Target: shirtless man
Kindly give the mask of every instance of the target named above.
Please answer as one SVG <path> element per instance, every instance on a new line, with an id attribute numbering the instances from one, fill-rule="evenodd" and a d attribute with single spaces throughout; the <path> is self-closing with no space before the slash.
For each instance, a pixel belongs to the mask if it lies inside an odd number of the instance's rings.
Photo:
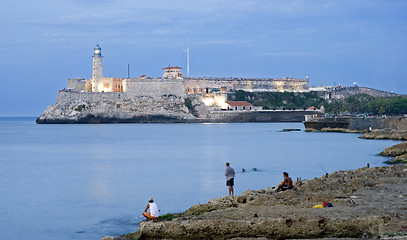
<path id="1" fill-rule="evenodd" d="M 292 179 L 289 177 L 287 172 L 283 172 L 283 175 L 284 179 L 282 183 L 280 184 L 276 190 L 276 192 L 288 190 L 286 189 L 292 189 L 293 185 L 292 183 Z"/>

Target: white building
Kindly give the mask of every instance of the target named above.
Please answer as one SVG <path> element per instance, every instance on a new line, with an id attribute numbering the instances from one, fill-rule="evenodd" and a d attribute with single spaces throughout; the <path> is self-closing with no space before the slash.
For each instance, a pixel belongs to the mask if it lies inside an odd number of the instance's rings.
<path id="1" fill-rule="evenodd" d="M 227 110 L 234 111 L 249 111 L 253 110 L 253 105 L 246 101 L 226 101 L 227 106 Z"/>
<path id="2" fill-rule="evenodd" d="M 182 78 L 183 76 L 184 75 L 180 72 L 181 70 L 181 68 L 179 67 L 167 67 L 162 69 L 164 70 L 163 78 Z"/>

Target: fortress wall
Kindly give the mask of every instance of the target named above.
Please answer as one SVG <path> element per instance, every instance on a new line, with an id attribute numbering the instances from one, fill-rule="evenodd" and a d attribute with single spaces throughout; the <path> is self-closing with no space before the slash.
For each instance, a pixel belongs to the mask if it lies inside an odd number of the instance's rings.
<path id="1" fill-rule="evenodd" d="M 303 91 L 308 89 L 308 81 L 301 79 L 276 79 L 242 78 L 185 78 L 184 81 L 185 88 L 188 93 L 198 93 L 206 90 L 206 88 L 212 89 L 215 88 L 220 89 L 224 89 L 228 91 L 233 90 L 258 91 Z"/>
<path id="2" fill-rule="evenodd" d="M 102 102 L 119 103 L 124 102 L 131 101 L 137 102 L 144 98 L 153 99 L 159 99 L 164 96 L 169 95 L 173 95 L 179 98 L 185 99 L 186 95 L 182 87 L 178 84 L 154 84 L 145 86 L 146 82 L 145 84 L 139 84 L 137 90 L 133 92 L 124 92 L 120 93 L 116 92 L 77 92 L 65 91 L 61 90 L 58 95 L 57 102 L 58 105 L 70 105 L 74 103 L 80 104 L 82 102 L 95 103 Z"/>
<path id="3" fill-rule="evenodd" d="M 143 79 L 135 78 L 124 78 L 122 79 L 123 91 L 137 95 L 158 95 L 173 94 L 178 96 L 182 96 L 186 94 L 185 90 L 190 94 L 199 93 L 197 94 L 204 93 L 208 90 L 217 89 L 224 91 L 242 90 L 247 91 L 295 91 L 299 92 L 308 90 L 308 81 L 303 79 L 291 79 L 287 78 L 277 79 L 243 78 L 186 78 L 182 79 L 170 78 L 147 78 Z M 77 90 L 78 91 L 86 91 L 85 79 L 68 79 L 68 88 Z M 112 81 L 116 78 L 104 78 L 105 82 L 114 85 L 116 84 Z M 103 83 L 102 81 L 100 88 L 103 89 Z"/>
<path id="4" fill-rule="evenodd" d="M 83 91 L 87 90 L 85 88 L 86 80 L 83 78 L 69 78 L 67 82 L 67 88 L 70 89 L 74 89 L 78 91 Z"/>
<path id="5" fill-rule="evenodd" d="M 123 90 L 128 94 L 135 96 L 155 96 L 170 95 L 170 94 L 178 96 L 186 96 L 186 91 L 185 93 L 184 85 L 182 80 L 172 79 L 164 79 L 158 78 L 160 79 L 146 79 L 130 80 L 124 81 L 123 86 Z"/>
<path id="6" fill-rule="evenodd" d="M 124 93 L 106 92 L 75 92 L 59 91 L 58 97 L 57 100 L 57 105 L 64 106 L 68 106 L 74 104 L 81 104 L 85 102 L 87 103 L 106 102 L 118 102 L 129 97 L 128 95 Z"/>

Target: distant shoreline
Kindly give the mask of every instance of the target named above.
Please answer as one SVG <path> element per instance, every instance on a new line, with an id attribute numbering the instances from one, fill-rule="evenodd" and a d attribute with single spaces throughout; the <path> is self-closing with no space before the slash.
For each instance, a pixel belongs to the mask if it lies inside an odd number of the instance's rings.
<path id="1" fill-rule="evenodd" d="M 119 117 L 113 117 L 101 115 L 95 115 L 91 114 L 78 116 L 74 118 L 37 118 L 36 123 L 41 124 L 80 124 L 119 123 L 228 123 L 251 122 L 300 122 L 304 121 L 306 115 L 314 114 L 318 111 L 288 110 L 282 111 L 262 110 L 257 111 L 243 111 L 239 112 L 229 111 L 215 111 L 208 114 L 212 118 L 182 118 L 181 116 L 173 115 L 160 115 L 156 114 L 135 116 L 131 117 L 131 115 L 126 115 Z"/>

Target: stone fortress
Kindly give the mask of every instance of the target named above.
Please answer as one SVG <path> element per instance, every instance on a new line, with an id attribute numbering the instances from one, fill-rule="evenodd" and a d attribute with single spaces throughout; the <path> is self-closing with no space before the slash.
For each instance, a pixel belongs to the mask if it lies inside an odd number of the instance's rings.
<path id="1" fill-rule="evenodd" d="M 93 52 L 93 59 L 92 78 L 88 79 L 77 79 L 79 78 L 68 79 L 67 90 L 82 92 L 118 92 L 134 94 L 140 93 L 147 94 L 174 94 L 179 95 L 180 92 L 184 92 L 188 95 L 195 94 L 210 94 L 208 96 L 218 93 L 223 93 L 232 92 L 236 90 L 242 90 L 252 92 L 264 91 L 297 92 L 308 91 L 308 76 L 304 79 L 288 78 L 208 78 L 184 77 L 180 67 L 167 67 L 163 68 L 164 72 L 162 77 L 147 77 L 144 75 L 138 78 L 120 78 L 104 77 L 103 72 L 102 55 L 100 46 L 96 45 Z"/>
<path id="2" fill-rule="evenodd" d="M 238 102 L 228 101 L 228 94 L 241 90 L 249 92 L 300 92 L 319 91 L 326 99 L 346 96 L 349 90 L 330 87 L 309 88 L 308 83 L 310 79 L 282 78 L 210 78 L 184 77 L 180 67 L 163 67 L 164 72 L 162 77 L 148 77 L 144 75 L 137 78 L 116 78 L 103 76 L 103 58 L 100 46 L 96 45 L 93 51 L 92 77 L 90 79 L 74 78 L 68 79 L 67 88 L 59 91 L 56 104 L 49 106 L 44 113 L 37 119 L 37 123 L 93 123 L 142 122 L 259 122 L 282 121 L 304 121 L 304 115 L 313 113 L 299 110 L 287 111 L 275 111 L 263 110 L 259 107 L 253 106 L 247 102 Z M 360 87 L 351 89 L 351 91 L 370 94 L 389 95 L 390 93 Z"/>

